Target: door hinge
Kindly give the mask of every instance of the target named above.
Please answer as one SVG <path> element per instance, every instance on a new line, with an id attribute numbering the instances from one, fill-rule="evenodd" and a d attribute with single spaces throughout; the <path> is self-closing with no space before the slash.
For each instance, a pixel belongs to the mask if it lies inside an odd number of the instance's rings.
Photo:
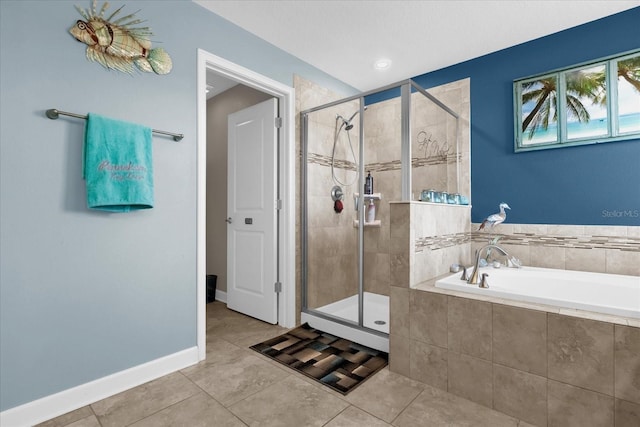
<path id="1" fill-rule="evenodd" d="M 277 128 L 281 128 L 282 126 L 282 118 L 280 117 L 276 117 L 275 120 L 275 127 Z"/>
<path id="2" fill-rule="evenodd" d="M 283 204 L 281 199 L 277 199 L 279 200 L 276 200 L 276 210 L 281 210 L 283 208 Z"/>
<path id="3" fill-rule="evenodd" d="M 281 293 L 282 291 L 282 283 L 280 282 L 275 282 L 274 287 L 275 294 L 276 293 Z"/>

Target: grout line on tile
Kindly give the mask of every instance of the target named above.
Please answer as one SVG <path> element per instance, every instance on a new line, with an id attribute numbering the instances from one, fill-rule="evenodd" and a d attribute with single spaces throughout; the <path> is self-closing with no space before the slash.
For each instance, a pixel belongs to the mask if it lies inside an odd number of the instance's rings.
<path id="1" fill-rule="evenodd" d="M 328 424 L 343 413 L 348 409 L 351 407 L 356 407 L 352 404 L 351 404 L 345 408 L 333 417 L 323 424 L 323 426 L 326 426 Z"/>
<path id="2" fill-rule="evenodd" d="M 144 420 L 157 414 L 165 410 L 183 402 L 191 398 L 197 394 L 198 393 L 196 393 L 181 400 L 173 403 L 145 416 L 144 417 L 127 424 L 127 426 L 129 426 Z"/>
<path id="3" fill-rule="evenodd" d="M 415 401 L 426 391 L 426 388 L 424 388 L 407 404 L 389 424 L 393 425 L 393 424 L 409 407 Z"/>

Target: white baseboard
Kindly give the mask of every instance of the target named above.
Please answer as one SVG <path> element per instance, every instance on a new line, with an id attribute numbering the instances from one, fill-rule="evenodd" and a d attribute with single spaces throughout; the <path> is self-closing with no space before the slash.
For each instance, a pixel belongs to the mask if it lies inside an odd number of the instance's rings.
<path id="1" fill-rule="evenodd" d="M 69 389 L 4 411 L 0 413 L 0 426 L 5 427 L 21 427 L 34 425 L 56 417 L 129 389 L 192 365 L 198 362 L 198 347 L 194 347 L 163 357 Z"/>
<path id="2" fill-rule="evenodd" d="M 224 291 L 216 290 L 215 299 L 216 300 L 225 303 L 227 302 L 227 293 Z"/>

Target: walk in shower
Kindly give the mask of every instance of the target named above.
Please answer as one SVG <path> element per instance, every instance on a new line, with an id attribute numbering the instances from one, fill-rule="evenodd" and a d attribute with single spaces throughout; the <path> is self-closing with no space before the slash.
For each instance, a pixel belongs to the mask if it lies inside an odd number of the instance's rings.
<path id="1" fill-rule="evenodd" d="M 406 81 L 302 111 L 300 115 L 302 144 L 301 189 L 302 320 L 315 327 L 384 351 L 388 352 L 390 272 L 394 252 L 390 247 L 389 204 L 395 201 L 419 201 L 423 190 L 434 189 L 452 194 L 460 193 L 459 117 L 454 110 L 411 80 Z"/>

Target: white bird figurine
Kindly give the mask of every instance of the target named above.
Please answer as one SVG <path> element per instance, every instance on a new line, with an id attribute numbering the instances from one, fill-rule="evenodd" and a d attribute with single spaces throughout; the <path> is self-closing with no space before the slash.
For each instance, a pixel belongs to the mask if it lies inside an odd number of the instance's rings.
<path id="1" fill-rule="evenodd" d="M 490 215 L 486 218 L 481 224 L 478 230 L 483 230 L 487 224 L 491 229 L 496 225 L 503 223 L 505 221 L 506 217 L 505 209 L 511 209 L 507 203 L 502 202 L 499 206 L 501 212 Z"/>

